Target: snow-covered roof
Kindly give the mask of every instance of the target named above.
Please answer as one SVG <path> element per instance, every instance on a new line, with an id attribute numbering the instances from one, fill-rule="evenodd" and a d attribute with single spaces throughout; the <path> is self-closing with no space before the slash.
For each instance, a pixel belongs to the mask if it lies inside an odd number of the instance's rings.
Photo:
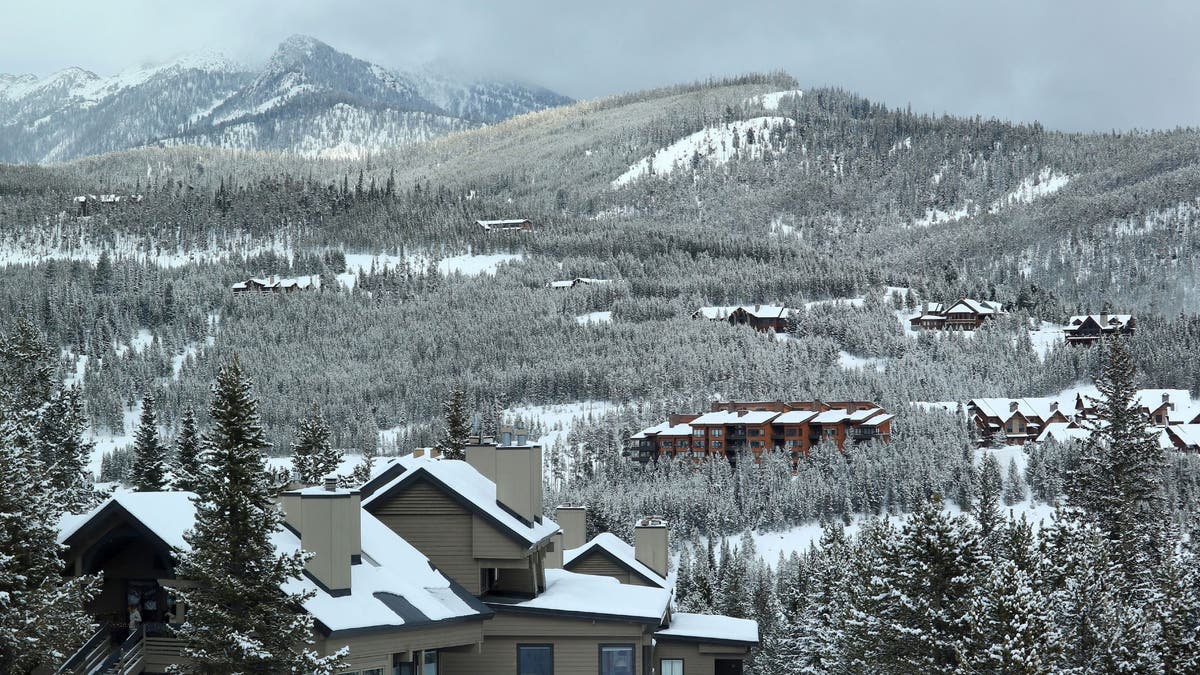
<path id="1" fill-rule="evenodd" d="M 381 487 L 373 488 L 370 495 L 362 501 L 363 508 L 384 501 L 392 490 L 421 477 L 429 478 L 463 500 L 476 511 L 529 546 L 534 546 L 559 531 L 559 526 L 553 521 L 545 518 L 528 525 L 499 504 L 496 494 L 496 485 L 465 461 L 440 458 L 416 457 L 409 455 L 392 459 L 381 471 L 381 475 L 395 473 L 394 477 Z M 387 472 L 396 467 L 403 470 Z"/>
<path id="2" fill-rule="evenodd" d="M 1007 422 L 1017 411 L 1027 418 L 1038 418 L 1044 420 L 1052 416 L 1055 411 L 1054 407 L 1057 403 L 1057 411 L 1067 416 L 1075 414 L 1075 404 L 1072 400 L 1061 401 L 1051 398 L 1026 398 L 1018 399 L 996 398 L 977 398 L 968 402 L 968 406 L 973 406 L 988 417 L 994 417 Z M 1011 408 L 1014 401 L 1017 405 L 1015 411 Z"/>
<path id="3" fill-rule="evenodd" d="M 348 594 L 335 596 L 324 590 L 306 576 L 288 581 L 282 588 L 288 592 L 308 591 L 314 594 L 302 607 L 331 632 L 379 627 L 412 627 L 443 620 L 491 614 L 486 608 L 430 565 L 429 559 L 368 512 L 360 511 L 362 562 L 351 566 L 351 588 Z M 194 494 L 189 492 L 124 492 L 115 495 L 87 514 L 65 517 L 60 523 L 59 542 L 64 543 L 103 513 L 121 513 L 138 522 L 169 547 L 185 552 L 191 549 L 183 534 L 195 525 Z M 301 548 L 301 539 L 289 529 L 283 528 L 271 534 L 272 543 L 279 552 L 294 552 Z"/>
<path id="4" fill-rule="evenodd" d="M 969 313 L 981 315 L 991 315 L 1003 312 L 1001 303 L 985 300 L 981 301 L 968 298 L 963 298 L 950 307 L 945 312 L 946 314 L 957 313 Z"/>
<path id="5" fill-rule="evenodd" d="M 1087 439 L 1091 435 L 1091 430 L 1078 427 L 1066 422 L 1055 422 L 1047 424 L 1035 440 L 1040 443 L 1052 439 L 1059 442 L 1065 442 L 1075 440 L 1081 441 Z"/>
<path id="6" fill-rule="evenodd" d="M 877 415 L 863 422 L 862 425 L 871 427 L 878 426 L 894 418 L 894 414 L 884 414 L 880 415 Z"/>
<path id="7" fill-rule="evenodd" d="M 741 411 L 730 411 L 723 410 L 706 413 L 691 422 L 692 426 L 703 425 L 757 424 L 765 424 L 781 413 L 770 411 L 753 410 Z"/>
<path id="8" fill-rule="evenodd" d="M 655 632 L 655 639 L 678 640 L 721 643 L 726 642 L 743 643 L 749 645 L 759 643 L 758 625 L 756 621 L 723 616 L 707 615 L 681 612 L 672 614 L 669 627 Z"/>
<path id="9" fill-rule="evenodd" d="M 1154 411 L 1166 404 L 1170 404 L 1177 409 L 1181 406 L 1191 408 L 1191 396 L 1189 391 L 1184 389 L 1143 389 L 1137 391 L 1135 396 L 1140 406 L 1150 411 Z"/>
<path id="10" fill-rule="evenodd" d="M 756 318 L 787 318 L 791 316 L 793 309 L 774 305 L 760 305 L 712 306 L 705 306 L 698 309 L 695 314 L 707 319 L 713 320 L 726 319 L 739 309 Z"/>
<path id="11" fill-rule="evenodd" d="M 282 289 L 295 288 L 299 289 L 320 288 L 321 275 L 304 275 L 292 278 L 264 277 L 256 277 L 244 282 L 237 282 L 230 287 L 235 290 L 242 290 L 247 288 L 251 283 L 262 288 L 275 288 Z"/>
<path id="12" fill-rule="evenodd" d="M 621 619 L 652 623 L 661 622 L 666 618 L 671 600 L 671 591 L 664 588 L 623 584 L 611 577 L 576 573 L 560 569 L 546 569 L 546 590 L 532 599 L 504 598 L 486 598 L 490 605 L 530 611 L 578 614 L 587 617 Z"/>
<path id="13" fill-rule="evenodd" d="M 528 219 L 502 219 L 500 220 L 478 220 L 474 221 L 484 230 L 501 229 L 518 229 L 527 224 L 532 224 Z"/>
<path id="14" fill-rule="evenodd" d="M 606 532 L 599 534 L 584 545 L 573 549 L 563 551 L 563 567 L 568 567 L 577 559 L 591 551 L 599 549 L 609 554 L 615 559 L 649 581 L 662 588 L 670 588 L 668 581 L 656 572 L 637 560 L 635 548 L 612 533 Z"/>
<path id="15" fill-rule="evenodd" d="M 1177 439 L 1188 448 L 1196 449 L 1200 449 L 1200 424 L 1181 424 L 1168 427 L 1166 431 Z"/>
<path id="16" fill-rule="evenodd" d="M 1091 314 L 1087 315 L 1079 315 L 1071 316 L 1068 321 L 1064 331 L 1072 332 L 1089 319 L 1089 318 L 1102 327 L 1121 328 L 1128 324 L 1132 320 L 1132 315 L 1128 314 Z"/>
<path id="17" fill-rule="evenodd" d="M 649 427 L 633 435 L 631 438 L 638 439 L 654 436 L 668 436 L 672 437 L 683 436 L 691 436 L 693 431 L 691 425 L 685 423 L 672 426 L 669 421 Z"/>
<path id="18" fill-rule="evenodd" d="M 795 410 L 782 413 L 772 421 L 776 424 L 803 424 L 819 414 L 815 411 Z"/>

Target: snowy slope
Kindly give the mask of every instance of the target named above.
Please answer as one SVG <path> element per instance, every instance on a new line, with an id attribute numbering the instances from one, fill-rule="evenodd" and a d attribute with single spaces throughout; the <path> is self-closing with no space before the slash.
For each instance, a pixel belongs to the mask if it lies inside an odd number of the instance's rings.
<path id="1" fill-rule="evenodd" d="M 665 176 L 682 167 L 689 167 L 694 162 L 702 161 L 711 167 L 726 163 L 735 157 L 748 158 L 762 157 L 763 153 L 782 151 L 771 139 L 773 129 L 793 126 L 793 120 L 783 117 L 757 117 L 707 128 L 684 137 L 634 164 L 624 173 L 612 181 L 612 188 L 619 188 L 647 175 Z"/>
<path id="2" fill-rule="evenodd" d="M 0 75 L 0 162 L 53 162 L 155 143 L 204 145 L 253 150 L 276 150 L 312 157 L 353 158 L 384 148 L 411 143 L 571 101 L 541 88 L 515 83 L 394 72 L 339 51 L 311 37 L 294 36 L 282 42 L 264 68 L 255 71 L 214 52 L 191 54 L 160 64 L 135 66 L 109 78 L 78 68 L 67 68 L 43 79 L 28 75 Z"/>
<path id="3" fill-rule="evenodd" d="M 1028 204 L 1057 192 L 1070 182 L 1069 176 L 1047 167 L 1023 179 L 1019 185 L 988 205 L 986 211 L 993 214 L 1013 206 Z M 948 211 L 935 208 L 927 209 L 923 216 L 912 221 L 910 227 L 923 228 L 964 219 L 978 214 L 983 211 L 980 205 L 969 199 L 962 204 Z M 932 182 L 940 181 L 940 174 L 933 176 Z"/>

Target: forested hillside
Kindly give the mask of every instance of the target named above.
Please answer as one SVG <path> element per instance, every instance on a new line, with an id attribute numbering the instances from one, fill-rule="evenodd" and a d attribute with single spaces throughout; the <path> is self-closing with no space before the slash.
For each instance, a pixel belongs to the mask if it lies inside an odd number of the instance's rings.
<path id="1" fill-rule="evenodd" d="M 68 354 L 66 368 L 78 367 L 90 417 L 99 425 L 120 427 L 121 411 L 148 387 L 162 388 L 163 421 L 174 424 L 185 405 L 195 405 L 222 359 L 235 351 L 266 392 L 263 414 L 276 440 L 284 444 L 300 411 L 316 403 L 328 411 L 339 444 L 362 445 L 379 429 L 399 427 L 416 440 L 429 439 L 442 398 L 458 382 L 476 405 L 489 400 L 559 402 L 579 399 L 700 401 L 709 396 L 857 397 L 886 403 L 1055 392 L 1095 371 L 1095 353 L 1054 349 L 1040 355 L 1019 335 L 1039 320 L 1060 322 L 1073 311 L 1110 309 L 1137 313 L 1145 329 L 1135 339 L 1148 383 L 1197 390 L 1195 295 L 1196 132 L 1065 136 L 1031 125 L 915 114 L 828 89 L 792 94 L 797 84 L 782 74 L 674 87 L 535 113 L 361 161 L 300 162 L 284 156 L 183 148 L 126 151 L 44 169 L 6 167 L 0 189 L 5 264 L 2 307 L 34 318 Z M 999 300 L 1017 313 L 971 339 L 906 336 L 897 317 L 923 301 L 948 301 L 964 295 Z M 865 305 L 813 304 L 788 341 L 687 318 L 698 305 L 756 301 L 797 306 L 816 300 L 865 297 Z M 321 292 L 282 297 L 234 298 L 228 286 L 251 275 L 325 274 Z M 466 254 L 512 254 L 494 273 L 470 276 L 432 272 L 439 259 Z M 614 184 L 630 167 L 707 128 L 703 141 L 677 161 Z M 146 199 L 78 218 L 72 198 L 80 192 L 142 193 Z M 532 234 L 485 234 L 474 219 L 532 218 Z M 543 288 L 552 278 L 613 278 L 613 284 L 561 292 Z M 887 359 L 887 371 L 845 370 L 838 351 Z M 613 322 L 582 325 L 575 317 L 610 310 Z M 785 122 L 732 125 L 735 120 L 777 119 Z M 357 280 L 342 278 L 349 253 Z M 153 338 L 126 349 L 140 332 Z"/>

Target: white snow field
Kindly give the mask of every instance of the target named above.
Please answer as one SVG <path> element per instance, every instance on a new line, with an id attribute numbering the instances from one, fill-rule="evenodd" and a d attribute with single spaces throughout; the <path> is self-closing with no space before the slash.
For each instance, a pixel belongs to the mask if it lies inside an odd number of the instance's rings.
<path id="1" fill-rule="evenodd" d="M 760 158 L 765 151 L 780 151 L 770 143 L 770 132 L 776 128 L 794 125 L 790 118 L 774 116 L 764 116 L 706 128 L 682 138 L 633 164 L 626 172 L 612 181 L 612 188 L 619 188 L 648 175 L 667 176 L 678 168 L 689 166 L 695 157 L 711 165 L 721 165 L 735 157 Z M 748 132 L 754 132 L 754 143 L 748 142 Z"/>
<path id="2" fill-rule="evenodd" d="M 804 93 L 802 90 L 786 90 L 767 93 L 749 97 L 743 101 L 749 105 L 758 105 L 767 110 L 778 110 L 781 103 L 785 100 L 796 99 L 802 97 Z"/>
<path id="3" fill-rule="evenodd" d="M 1070 182 L 1070 176 L 1046 167 L 1036 173 L 1024 178 L 1018 186 L 987 206 L 987 213 L 998 213 L 1004 209 L 1012 206 L 1031 203 L 1039 199 L 1056 193 Z M 928 209 L 924 216 L 913 220 L 906 226 L 917 228 L 925 228 L 970 217 L 981 212 L 981 206 L 969 199 L 951 210 Z M 935 183 L 940 181 L 940 173 L 930 180 Z"/>
<path id="4" fill-rule="evenodd" d="M 581 325 L 600 324 L 612 323 L 612 311 L 598 311 L 576 316 L 574 317 L 577 323 Z"/>

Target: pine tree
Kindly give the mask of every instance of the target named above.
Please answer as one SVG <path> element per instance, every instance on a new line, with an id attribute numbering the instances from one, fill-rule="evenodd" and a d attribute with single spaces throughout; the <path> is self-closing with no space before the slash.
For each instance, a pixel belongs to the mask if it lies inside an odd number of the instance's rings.
<path id="1" fill-rule="evenodd" d="M 335 473 L 342 459 L 342 453 L 332 447 L 330 439 L 330 429 L 323 416 L 314 408 L 310 414 L 300 420 L 298 431 L 293 447 L 293 466 L 301 482 L 310 485 L 318 483 L 326 476 Z"/>
<path id="2" fill-rule="evenodd" d="M 167 482 L 166 471 L 166 448 L 159 443 L 157 416 L 153 394 L 148 391 L 143 398 L 138 428 L 135 433 L 134 451 L 135 455 L 131 478 L 135 490 L 141 492 L 160 491 L 166 489 Z"/>
<path id="3" fill-rule="evenodd" d="M 1136 368 L 1123 340 L 1118 334 L 1108 344 L 1108 359 L 1101 378 L 1096 384 L 1101 396 L 1094 401 L 1096 421 L 1081 453 L 1081 467 L 1071 496 L 1085 495 L 1085 505 L 1109 539 L 1118 545 L 1119 561 L 1126 572 L 1144 591 L 1151 582 L 1151 570 L 1166 557 L 1168 526 L 1163 484 L 1165 457 L 1136 394 Z"/>
<path id="4" fill-rule="evenodd" d="M 0 673 L 27 673 L 39 669 L 51 670 L 65 660 L 91 632 L 94 623 L 83 609 L 98 590 L 98 580 L 93 577 L 65 578 L 62 573 L 62 548 L 57 542 L 57 523 L 62 511 L 38 458 L 12 441 L 13 424 L 0 420 L 0 492 Z"/>
<path id="5" fill-rule="evenodd" d="M 175 462 L 173 472 L 173 489 L 181 491 L 195 491 L 200 481 L 203 465 L 201 454 L 199 433 L 194 411 L 190 406 L 185 412 L 182 419 L 180 433 L 176 440 Z"/>
<path id="6" fill-rule="evenodd" d="M 469 438 L 471 433 L 469 419 L 466 408 L 465 393 L 461 388 L 456 388 L 443 405 L 446 429 L 444 434 L 437 447 L 445 458 L 461 460 L 465 458 L 465 448 L 469 442 Z"/>
<path id="7" fill-rule="evenodd" d="M 295 610 L 309 595 L 282 592 L 281 585 L 302 575 L 306 557 L 303 552 L 279 553 L 271 542 L 272 534 L 282 528 L 282 516 L 274 502 L 263 453 L 268 447 L 260 422 L 257 403 L 236 359 L 219 370 L 210 411 L 213 427 L 202 439 L 207 468 L 197 486 L 195 526 L 184 535 L 191 550 L 182 554 L 179 567 L 180 575 L 198 583 L 183 594 L 188 606 L 187 622 L 177 631 L 186 644 L 183 653 L 191 662 L 177 669 L 182 672 L 215 675 L 230 673 L 333 673 L 340 656 L 320 657 L 310 649 L 313 628 L 311 616 Z"/>
<path id="8" fill-rule="evenodd" d="M 1026 499 L 1027 487 L 1021 472 L 1014 458 L 1011 458 L 1008 468 L 1006 479 L 1004 485 L 1003 498 L 1005 505 L 1012 506 L 1018 503 L 1022 502 Z"/>
<path id="9" fill-rule="evenodd" d="M 69 388 L 55 392 L 41 416 L 37 436 L 41 451 L 41 457 L 52 491 L 64 510 L 69 513 L 82 513 L 96 505 L 100 496 L 94 488 L 91 474 L 87 470 L 87 464 L 94 445 L 84 437 L 86 426 L 82 407 L 75 389 Z"/>
<path id="10" fill-rule="evenodd" d="M 982 536 L 987 537 L 999 526 L 1001 519 L 999 504 L 1003 486 L 999 462 L 994 453 L 985 450 L 983 455 L 978 484 L 978 492 L 974 510 L 974 514 Z"/>

